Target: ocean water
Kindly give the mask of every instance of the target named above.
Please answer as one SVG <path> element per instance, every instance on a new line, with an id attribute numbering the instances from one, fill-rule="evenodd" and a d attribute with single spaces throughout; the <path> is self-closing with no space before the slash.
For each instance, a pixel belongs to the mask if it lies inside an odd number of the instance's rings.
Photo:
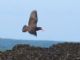
<path id="1" fill-rule="evenodd" d="M 48 41 L 42 40 L 44 41 L 40 40 L 22 40 L 10 39 L 0 39 L 0 51 L 3 51 L 11 49 L 17 44 L 28 44 L 32 46 L 41 47 L 45 47 L 46 48 L 52 46 L 54 44 L 60 43 L 56 41 Z"/>

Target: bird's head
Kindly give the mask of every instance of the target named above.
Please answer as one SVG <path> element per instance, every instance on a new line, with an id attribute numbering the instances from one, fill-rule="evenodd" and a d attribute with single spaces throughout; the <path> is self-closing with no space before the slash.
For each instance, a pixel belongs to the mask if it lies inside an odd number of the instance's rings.
<path id="1" fill-rule="evenodd" d="M 26 32 L 30 31 L 30 28 L 26 25 L 24 25 L 22 31 L 22 32 Z"/>

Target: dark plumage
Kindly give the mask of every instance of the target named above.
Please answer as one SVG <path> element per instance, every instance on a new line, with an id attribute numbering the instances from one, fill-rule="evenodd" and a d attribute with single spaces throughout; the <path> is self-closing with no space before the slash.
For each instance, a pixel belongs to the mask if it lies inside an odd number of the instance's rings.
<path id="1" fill-rule="evenodd" d="M 22 31 L 25 32 L 29 32 L 29 33 L 34 35 L 37 36 L 37 32 L 38 30 L 42 30 L 42 28 L 41 27 L 37 27 L 38 18 L 37 15 L 37 11 L 35 10 L 34 9 L 31 13 L 28 24 L 28 26 L 26 25 L 24 25 Z"/>

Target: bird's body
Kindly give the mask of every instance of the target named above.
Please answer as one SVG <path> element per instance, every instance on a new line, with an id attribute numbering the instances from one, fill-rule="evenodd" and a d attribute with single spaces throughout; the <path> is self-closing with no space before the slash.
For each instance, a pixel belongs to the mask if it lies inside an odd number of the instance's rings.
<path id="1" fill-rule="evenodd" d="M 38 30 L 42 30 L 42 28 L 41 27 L 37 27 L 38 18 L 37 15 L 37 11 L 35 10 L 33 10 L 30 16 L 28 26 L 26 25 L 24 25 L 22 31 L 25 32 L 29 32 L 29 33 L 34 35 L 37 36 L 37 32 Z"/>

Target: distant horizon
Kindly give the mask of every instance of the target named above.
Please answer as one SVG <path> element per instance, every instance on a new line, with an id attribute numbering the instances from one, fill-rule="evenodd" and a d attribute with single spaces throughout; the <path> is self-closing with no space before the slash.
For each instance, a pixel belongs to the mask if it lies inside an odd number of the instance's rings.
<path id="1" fill-rule="evenodd" d="M 53 44 L 62 43 L 62 42 L 55 41 L 51 41 L 39 40 L 22 40 L 10 39 L 0 39 L 0 51 L 4 51 L 8 49 L 12 49 L 15 45 L 22 44 L 24 44 L 37 47 L 45 47 L 46 48 L 53 45 Z"/>
<path id="2" fill-rule="evenodd" d="M 56 40 L 43 40 L 45 39 L 40 40 L 28 39 L 19 39 L 15 38 L 17 39 L 13 38 L 1 38 L 0 36 L 0 39 L 4 39 L 5 41 L 5 39 L 10 40 L 16 40 L 27 41 L 27 40 L 32 41 L 48 41 L 59 42 L 74 42 L 72 43 L 77 42 L 79 42 L 80 43 L 79 41 L 62 41 L 58 40 L 60 41 Z"/>

